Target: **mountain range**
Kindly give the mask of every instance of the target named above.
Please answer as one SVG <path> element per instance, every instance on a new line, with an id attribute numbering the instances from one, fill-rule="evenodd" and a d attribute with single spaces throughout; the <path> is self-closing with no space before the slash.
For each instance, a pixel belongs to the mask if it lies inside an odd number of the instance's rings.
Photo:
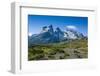
<path id="1" fill-rule="evenodd" d="M 66 28 L 66 31 L 62 31 L 58 26 L 55 30 L 53 27 L 53 25 L 48 25 L 50 26 L 46 26 L 42 27 L 42 29 L 40 33 L 38 34 L 33 34 L 32 36 L 28 36 L 28 42 L 29 46 L 35 44 L 42 44 L 55 43 L 59 42 L 72 40 L 85 38 L 85 36 L 81 33 L 76 30 L 72 29 Z"/>

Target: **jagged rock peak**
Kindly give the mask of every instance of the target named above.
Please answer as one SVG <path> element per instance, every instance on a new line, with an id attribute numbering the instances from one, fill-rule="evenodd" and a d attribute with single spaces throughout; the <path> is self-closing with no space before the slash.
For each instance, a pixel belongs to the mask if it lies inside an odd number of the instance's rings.
<path id="1" fill-rule="evenodd" d="M 50 27 L 48 28 L 53 28 L 52 24 L 48 26 Z"/>
<path id="2" fill-rule="evenodd" d="M 45 26 L 41 29 L 45 31 L 46 29 L 47 31 L 47 26 Z"/>
<path id="3" fill-rule="evenodd" d="M 58 27 L 57 26 L 56 31 L 60 31 L 62 30 Z"/>
<path id="4" fill-rule="evenodd" d="M 49 26 L 48 27 L 48 31 L 52 33 L 54 32 L 53 26 L 51 25 Z"/>

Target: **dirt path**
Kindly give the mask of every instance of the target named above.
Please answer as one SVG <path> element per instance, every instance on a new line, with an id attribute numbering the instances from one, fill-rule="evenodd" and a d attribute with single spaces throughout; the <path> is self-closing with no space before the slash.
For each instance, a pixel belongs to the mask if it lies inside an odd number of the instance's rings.
<path id="1" fill-rule="evenodd" d="M 87 53 L 84 52 L 84 51 L 77 49 L 70 49 L 67 48 L 63 50 L 66 52 L 64 53 L 68 53 L 70 55 L 66 58 L 74 59 L 72 58 L 87 58 Z"/>

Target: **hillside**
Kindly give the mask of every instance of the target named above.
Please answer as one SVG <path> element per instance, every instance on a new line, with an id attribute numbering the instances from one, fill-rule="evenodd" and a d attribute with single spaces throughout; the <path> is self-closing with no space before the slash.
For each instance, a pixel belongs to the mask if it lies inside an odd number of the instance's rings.
<path id="1" fill-rule="evenodd" d="M 83 39 L 78 39 L 66 41 L 64 41 L 56 43 L 42 44 L 39 45 L 35 44 L 28 48 L 28 60 L 31 60 L 29 61 L 34 60 L 51 60 L 66 59 L 70 59 L 83 58 L 87 58 L 88 56 L 88 44 L 87 46 L 88 41 L 87 38 L 81 38 Z"/>

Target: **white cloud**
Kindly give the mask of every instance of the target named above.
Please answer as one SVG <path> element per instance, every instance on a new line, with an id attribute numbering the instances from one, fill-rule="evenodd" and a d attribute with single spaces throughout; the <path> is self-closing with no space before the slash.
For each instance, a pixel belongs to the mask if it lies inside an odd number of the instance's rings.
<path id="1" fill-rule="evenodd" d="M 70 29 L 77 30 L 77 27 L 73 25 L 69 25 L 65 27 L 68 29 Z"/>
<path id="2" fill-rule="evenodd" d="M 32 33 L 29 33 L 28 36 L 32 36 Z"/>

